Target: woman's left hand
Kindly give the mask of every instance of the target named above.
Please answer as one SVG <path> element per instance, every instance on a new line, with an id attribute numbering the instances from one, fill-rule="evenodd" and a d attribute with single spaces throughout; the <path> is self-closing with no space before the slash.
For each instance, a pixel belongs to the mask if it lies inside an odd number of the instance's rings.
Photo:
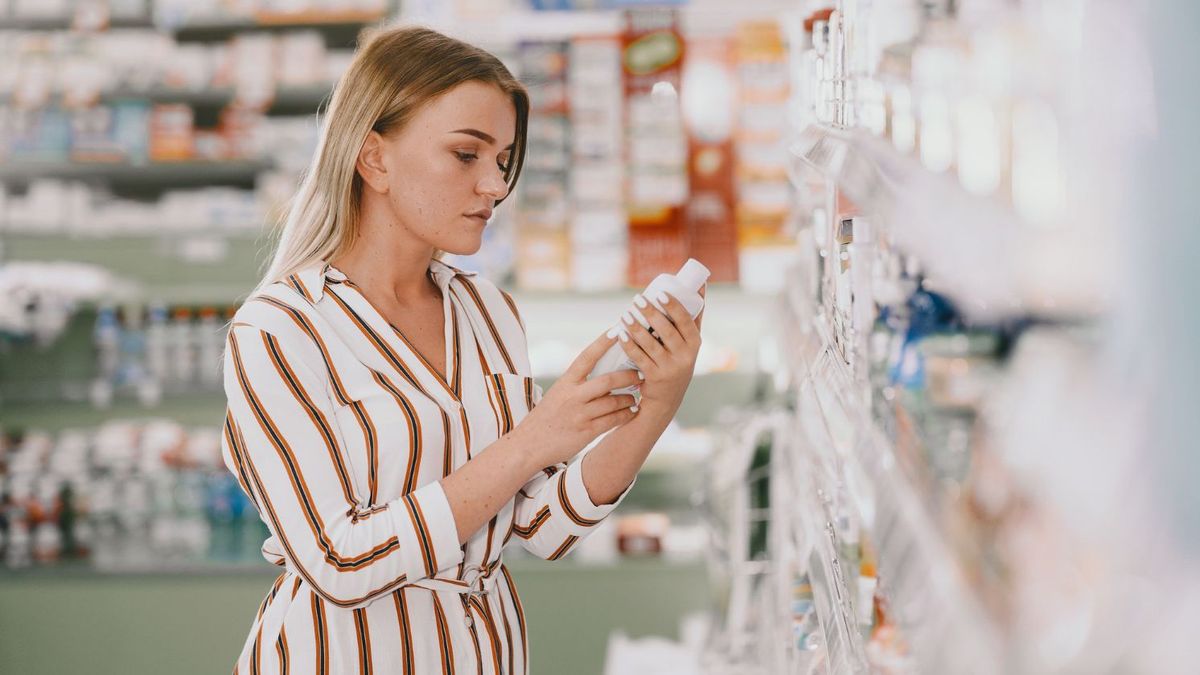
<path id="1" fill-rule="evenodd" d="M 666 312 L 660 311 L 639 294 L 635 299 L 635 304 L 653 330 L 653 334 L 629 313 L 622 318 L 630 339 L 620 341 L 623 349 L 646 377 L 640 386 L 641 394 L 640 409 L 660 408 L 672 416 L 680 405 L 692 377 L 701 342 L 700 327 L 703 316 L 703 309 L 694 321 L 681 303 L 665 292 L 662 298 L 654 299 Z M 700 296 L 704 296 L 705 289 L 701 287 Z"/>

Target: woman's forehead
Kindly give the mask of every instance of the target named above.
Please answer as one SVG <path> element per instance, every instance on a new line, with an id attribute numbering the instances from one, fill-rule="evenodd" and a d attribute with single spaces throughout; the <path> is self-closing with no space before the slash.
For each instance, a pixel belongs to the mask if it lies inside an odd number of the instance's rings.
<path id="1" fill-rule="evenodd" d="M 511 145 L 515 131 L 516 113 L 512 98 L 494 85 L 473 81 L 460 84 L 434 100 L 418 114 L 430 130 L 446 133 L 457 133 L 463 130 L 474 130 L 503 146 Z"/>

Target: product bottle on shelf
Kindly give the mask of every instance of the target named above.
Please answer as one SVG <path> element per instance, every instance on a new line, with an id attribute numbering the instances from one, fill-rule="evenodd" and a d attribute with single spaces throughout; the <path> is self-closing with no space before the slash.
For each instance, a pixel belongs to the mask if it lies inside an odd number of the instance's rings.
<path id="1" fill-rule="evenodd" d="M 704 297 L 698 293 L 706 282 L 710 274 L 709 270 L 697 260 L 689 259 L 676 274 L 661 274 L 648 285 L 641 295 L 654 307 L 662 309 L 656 297 L 663 292 L 677 299 L 694 319 L 704 307 Z M 637 366 L 625 353 L 619 341 L 611 347 L 600 359 L 588 378 L 620 370 L 638 370 Z M 645 327 L 650 328 L 636 304 L 626 312 Z M 609 338 L 628 334 L 623 322 L 618 322 L 608 333 Z M 633 393 L 635 386 L 614 390 L 613 394 Z"/>
<path id="2" fill-rule="evenodd" d="M 97 407 L 106 407 L 111 403 L 120 357 L 120 329 L 115 308 L 107 305 L 99 309 L 93 335 L 93 344 L 95 349 L 97 364 L 97 374 L 90 391 L 91 402 Z"/>
<path id="3" fill-rule="evenodd" d="M 191 313 L 189 309 L 181 307 L 174 310 L 170 326 L 169 352 L 172 356 L 170 361 L 173 371 L 173 379 L 176 387 L 185 388 L 194 381 L 196 370 L 196 358 L 193 340 Z"/>
<path id="4" fill-rule="evenodd" d="M 150 377 L 156 380 L 161 384 L 167 382 L 170 377 L 169 335 L 167 310 L 164 305 L 156 303 L 150 306 L 147 313 L 146 334 L 146 365 Z"/>
<path id="5" fill-rule="evenodd" d="M 221 370 L 220 360 L 223 337 L 216 309 L 209 307 L 199 310 L 199 319 L 195 324 L 195 336 L 196 354 L 199 382 L 206 387 L 216 386 L 220 382 Z"/>

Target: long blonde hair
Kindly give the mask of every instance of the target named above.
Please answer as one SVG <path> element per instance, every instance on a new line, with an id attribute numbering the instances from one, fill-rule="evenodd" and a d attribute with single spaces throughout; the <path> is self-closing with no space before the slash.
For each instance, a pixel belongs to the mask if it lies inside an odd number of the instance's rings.
<path id="1" fill-rule="evenodd" d="M 516 111 L 515 143 L 504 175 L 511 194 L 520 173 L 526 152 L 529 99 L 525 89 L 496 57 L 481 49 L 423 27 L 398 27 L 379 30 L 369 37 L 335 87 L 320 132 L 317 149 L 295 195 L 283 217 L 278 240 L 270 265 L 259 284 L 259 289 L 321 260 L 329 260 L 347 251 L 358 234 L 362 180 L 356 169 L 357 157 L 370 130 L 386 134 L 401 128 L 421 106 L 463 82 L 476 81 L 493 84 L 512 98 Z"/>

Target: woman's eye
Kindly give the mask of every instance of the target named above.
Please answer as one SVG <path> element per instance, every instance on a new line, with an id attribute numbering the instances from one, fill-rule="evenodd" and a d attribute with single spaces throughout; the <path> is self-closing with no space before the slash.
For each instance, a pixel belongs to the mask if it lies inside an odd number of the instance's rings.
<path id="1" fill-rule="evenodd" d="M 455 152 L 456 157 L 457 156 L 458 160 L 464 163 L 469 163 L 477 159 L 477 155 L 473 154 L 474 153 Z"/>

